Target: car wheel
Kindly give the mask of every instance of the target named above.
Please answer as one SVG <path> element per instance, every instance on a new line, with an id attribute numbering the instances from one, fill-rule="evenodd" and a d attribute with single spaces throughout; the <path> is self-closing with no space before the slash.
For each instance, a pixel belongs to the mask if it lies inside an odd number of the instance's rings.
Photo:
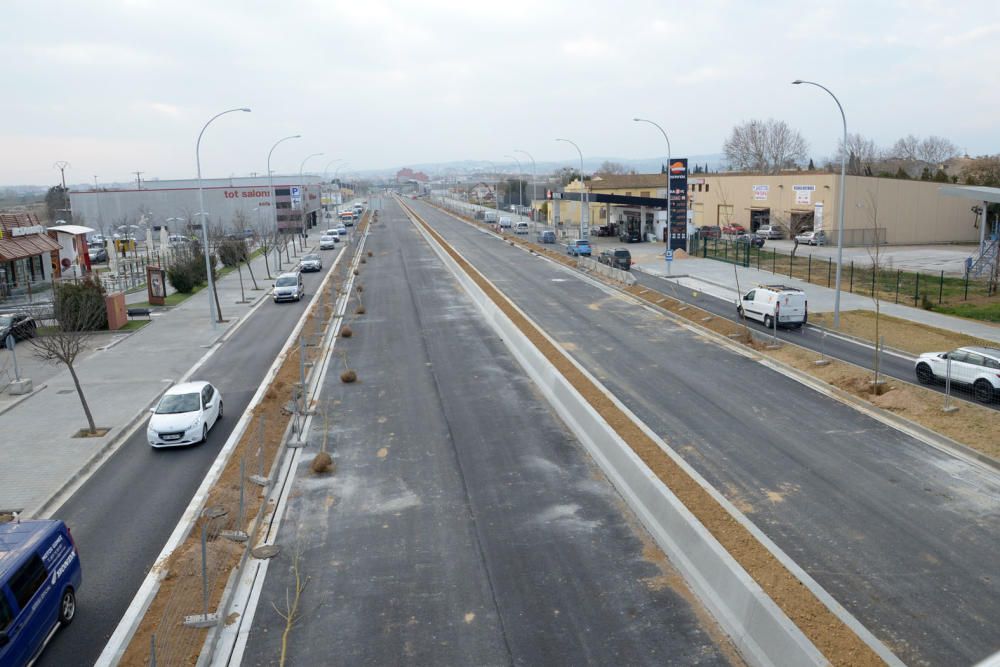
<path id="1" fill-rule="evenodd" d="M 75 595 L 72 588 L 67 588 L 63 593 L 60 603 L 59 614 L 59 621 L 61 625 L 65 626 L 70 624 L 75 617 L 76 605 Z"/>
<path id="2" fill-rule="evenodd" d="M 769 315 L 765 315 L 763 322 L 765 329 L 772 329 L 774 324 L 773 317 Z"/>
<path id="3" fill-rule="evenodd" d="M 916 375 L 919 382 L 923 384 L 931 384 L 934 380 L 934 374 L 930 367 L 926 364 L 919 364 L 916 368 Z"/>
<path id="4" fill-rule="evenodd" d="M 220 400 L 218 413 L 217 417 L 217 421 L 222 419 L 224 415 L 224 406 L 222 402 Z"/>
<path id="5" fill-rule="evenodd" d="M 199 443 L 203 443 L 207 441 L 208 433 L 208 428 L 207 424 L 203 426 L 203 432 L 202 437 Z"/>
<path id="6" fill-rule="evenodd" d="M 742 307 L 741 306 L 737 306 L 737 313 L 740 318 L 744 318 L 744 311 Z"/>
<path id="7" fill-rule="evenodd" d="M 990 403 L 994 397 L 994 390 L 991 384 L 985 380 L 977 380 L 973 386 L 975 399 L 980 402 L 985 403 Z"/>

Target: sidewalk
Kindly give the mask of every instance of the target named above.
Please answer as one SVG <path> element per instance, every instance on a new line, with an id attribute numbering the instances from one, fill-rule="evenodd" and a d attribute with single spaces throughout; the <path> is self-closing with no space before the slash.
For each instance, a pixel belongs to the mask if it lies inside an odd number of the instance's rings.
<path id="1" fill-rule="evenodd" d="M 783 284 L 801 289 L 808 294 L 810 312 L 830 312 L 834 311 L 835 290 L 765 271 L 746 267 L 737 267 L 734 274 L 734 264 L 708 259 L 691 257 L 672 262 L 671 271 L 675 283 L 684 287 L 696 289 L 720 298 L 732 299 L 735 305 L 737 279 L 742 290 L 747 291 L 757 284 Z M 879 307 L 883 314 L 1000 343 L 1000 327 L 986 322 L 979 322 L 889 302 L 882 300 Z M 637 269 L 651 275 L 665 277 L 667 272 L 661 244 L 649 244 L 649 251 L 633 252 Z M 841 310 L 874 310 L 874 303 L 871 298 L 851 293 L 841 292 Z M 631 244 L 630 250 L 639 244 Z"/>
<path id="2" fill-rule="evenodd" d="M 47 387 L 12 406 L 0 415 L 0 462 L 0 510 L 32 510 L 59 491 L 94 456 L 122 438 L 166 388 L 183 376 L 208 350 L 243 319 L 255 304 L 266 297 L 270 286 L 261 256 L 251 262 L 261 290 L 252 291 L 252 282 L 244 270 L 244 289 L 249 303 L 238 304 L 241 294 L 239 276 L 235 271 L 216 281 L 225 324 L 212 325 L 209 316 L 209 290 L 202 290 L 175 307 L 154 310 L 152 323 L 129 335 L 100 335 L 93 343 L 94 351 L 77 361 L 75 366 L 97 426 L 113 429 L 103 438 L 73 438 L 73 433 L 86 426 L 86 418 L 69 373 L 61 364 L 45 381 Z M 31 355 L 29 344 L 18 345 L 19 361 Z"/>

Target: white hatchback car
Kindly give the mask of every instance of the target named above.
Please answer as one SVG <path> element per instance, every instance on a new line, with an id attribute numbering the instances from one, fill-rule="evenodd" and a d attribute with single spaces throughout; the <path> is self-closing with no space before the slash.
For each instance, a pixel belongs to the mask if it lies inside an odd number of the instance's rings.
<path id="1" fill-rule="evenodd" d="M 915 373 L 921 383 L 930 384 L 936 381 L 944 381 L 948 374 L 948 361 L 951 361 L 950 377 L 952 383 L 970 386 L 977 401 L 988 403 L 1000 397 L 1000 349 L 985 347 L 970 346 L 961 348 L 948 352 L 933 352 L 921 354 L 915 364 Z"/>
<path id="2" fill-rule="evenodd" d="M 152 414 L 147 427 L 147 440 L 152 447 L 170 447 L 194 444 L 204 442 L 215 423 L 223 417 L 223 403 L 221 394 L 210 382 L 196 381 L 175 385 L 166 392 L 156 407 L 151 410 Z"/>
<path id="3" fill-rule="evenodd" d="M 334 249 L 339 241 L 339 235 L 333 235 L 325 234 L 320 237 L 319 246 L 320 250 Z"/>

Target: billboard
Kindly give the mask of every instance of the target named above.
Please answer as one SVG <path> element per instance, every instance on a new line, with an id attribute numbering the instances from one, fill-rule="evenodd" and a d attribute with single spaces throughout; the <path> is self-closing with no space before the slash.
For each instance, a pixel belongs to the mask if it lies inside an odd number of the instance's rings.
<path id="1" fill-rule="evenodd" d="M 688 197 L 688 159 L 672 159 L 668 166 L 668 182 L 669 186 L 668 195 L 671 208 L 667 243 L 670 250 L 687 249 L 687 219 Z"/>

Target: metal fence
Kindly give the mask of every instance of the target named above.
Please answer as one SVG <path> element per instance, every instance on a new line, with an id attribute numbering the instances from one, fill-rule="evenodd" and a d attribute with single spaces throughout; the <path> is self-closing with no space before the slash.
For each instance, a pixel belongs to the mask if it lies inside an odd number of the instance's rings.
<path id="1" fill-rule="evenodd" d="M 852 260 L 842 266 L 841 288 L 845 291 L 886 301 L 975 317 L 972 311 L 977 303 L 992 302 L 998 297 L 997 292 L 987 279 L 973 279 L 969 276 L 946 276 L 944 272 L 928 273 L 895 269 L 889 266 L 879 266 L 877 271 L 874 262 L 857 262 Z M 747 243 L 723 239 L 692 239 L 692 254 L 774 273 L 833 289 L 836 283 L 836 263 L 834 259 L 799 253 L 792 255 L 755 247 Z M 988 316 L 980 319 L 992 319 Z"/>

